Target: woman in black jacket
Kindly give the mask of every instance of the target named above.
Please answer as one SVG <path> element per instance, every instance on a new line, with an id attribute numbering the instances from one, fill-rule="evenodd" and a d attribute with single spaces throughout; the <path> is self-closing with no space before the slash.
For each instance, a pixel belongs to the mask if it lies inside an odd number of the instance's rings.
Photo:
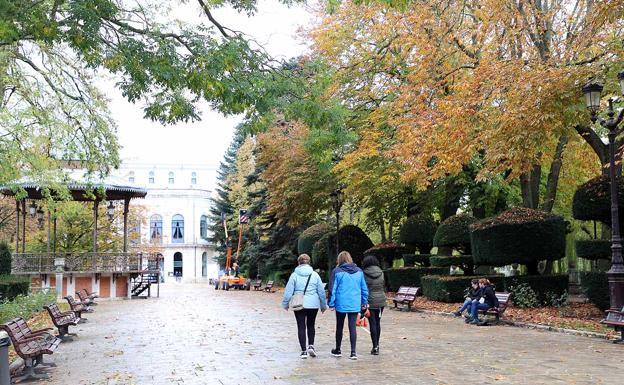
<path id="1" fill-rule="evenodd" d="M 364 258 L 362 264 L 365 279 L 368 289 L 368 300 L 370 315 L 369 321 L 370 323 L 370 333 L 373 347 L 371 351 L 372 355 L 379 355 L 379 343 L 381 330 L 380 321 L 383 310 L 386 304 L 385 286 L 383 272 L 380 267 L 380 263 L 376 257 L 371 255 Z"/>
<path id="2" fill-rule="evenodd" d="M 478 310 L 487 310 L 491 308 L 495 308 L 499 306 L 498 300 L 492 287 L 488 279 L 482 278 L 479 281 L 479 287 L 482 289 L 481 296 L 477 302 L 472 302 L 469 323 L 473 324 L 477 324 L 481 322 L 478 317 Z"/>

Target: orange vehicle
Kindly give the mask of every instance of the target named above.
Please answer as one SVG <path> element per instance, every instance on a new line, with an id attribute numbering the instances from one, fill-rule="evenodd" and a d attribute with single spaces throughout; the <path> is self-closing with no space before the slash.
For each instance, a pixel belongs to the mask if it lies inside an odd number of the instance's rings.
<path id="1" fill-rule="evenodd" d="M 238 272 L 239 268 L 236 262 L 234 269 L 232 269 L 231 258 L 232 250 L 229 239 L 226 221 L 225 220 L 225 215 L 222 215 L 222 218 L 225 232 L 227 252 L 226 259 L 225 274 L 219 277 L 215 286 L 215 290 L 219 290 L 220 287 L 223 290 L 228 290 L 231 288 L 242 290 L 250 290 L 249 282 Z M 242 238 L 242 224 L 239 233 L 239 239 L 237 253 L 237 258 L 240 251 L 240 246 Z M 235 275 L 231 275 L 232 272 Z"/>

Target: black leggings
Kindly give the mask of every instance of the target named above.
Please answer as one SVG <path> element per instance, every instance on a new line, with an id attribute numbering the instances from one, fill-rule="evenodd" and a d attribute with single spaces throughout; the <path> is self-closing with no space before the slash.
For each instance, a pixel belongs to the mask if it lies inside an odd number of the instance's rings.
<path id="1" fill-rule="evenodd" d="M 348 316 L 348 324 L 350 339 L 351 353 L 356 353 L 356 343 L 357 339 L 356 324 L 358 312 L 348 313 L 344 313 L 336 311 L 336 318 L 337 322 L 336 331 L 336 349 L 340 350 L 341 346 L 344 324 L 345 317 Z"/>
<path id="2" fill-rule="evenodd" d="M 318 309 L 305 309 L 294 312 L 297 323 L 298 333 L 298 337 L 302 352 L 307 349 L 306 341 L 306 328 L 309 345 L 314 345 L 315 333 L 315 320 L 317 315 Z"/>
<path id="3" fill-rule="evenodd" d="M 383 312 L 383 307 L 375 309 L 369 309 L 370 313 L 369 321 L 370 323 L 370 328 L 371 340 L 374 348 L 379 346 L 379 343 L 381 331 L 380 319 Z"/>

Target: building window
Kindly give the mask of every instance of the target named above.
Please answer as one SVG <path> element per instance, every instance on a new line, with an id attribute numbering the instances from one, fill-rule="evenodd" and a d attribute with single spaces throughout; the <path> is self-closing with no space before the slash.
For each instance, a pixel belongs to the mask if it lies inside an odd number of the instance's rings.
<path id="1" fill-rule="evenodd" d="M 207 216 L 203 215 L 202 215 L 200 219 L 200 237 L 204 239 L 207 239 L 207 229 L 208 225 L 207 220 Z"/>
<path id="2" fill-rule="evenodd" d="M 159 214 L 155 214 L 150 217 L 150 241 L 161 242 L 162 240 L 162 218 Z"/>
<path id="3" fill-rule="evenodd" d="M 129 183 L 134 183 L 135 181 L 135 173 L 134 171 L 130 171 L 129 173 L 129 177 L 128 179 Z"/>
<path id="4" fill-rule="evenodd" d="M 197 176 L 196 172 L 192 172 L 191 183 L 192 184 L 196 184 L 197 182 Z"/>
<path id="5" fill-rule="evenodd" d="M 154 171 L 150 171 L 149 174 L 149 183 L 152 184 L 153 184 L 155 180 L 154 177 Z"/>
<path id="6" fill-rule="evenodd" d="M 170 184 L 174 184 L 174 174 L 173 172 L 169 172 L 168 177 L 168 183 Z"/>
<path id="7" fill-rule="evenodd" d="M 172 217 L 172 243 L 184 243 L 184 220 L 182 216 L 178 214 Z"/>

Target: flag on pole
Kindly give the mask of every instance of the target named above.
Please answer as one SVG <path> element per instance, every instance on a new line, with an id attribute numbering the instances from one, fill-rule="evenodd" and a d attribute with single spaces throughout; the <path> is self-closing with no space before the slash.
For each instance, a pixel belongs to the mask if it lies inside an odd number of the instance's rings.
<path id="1" fill-rule="evenodd" d="M 246 224 L 249 222 L 249 218 L 247 214 L 247 209 L 239 209 L 239 224 Z"/>

